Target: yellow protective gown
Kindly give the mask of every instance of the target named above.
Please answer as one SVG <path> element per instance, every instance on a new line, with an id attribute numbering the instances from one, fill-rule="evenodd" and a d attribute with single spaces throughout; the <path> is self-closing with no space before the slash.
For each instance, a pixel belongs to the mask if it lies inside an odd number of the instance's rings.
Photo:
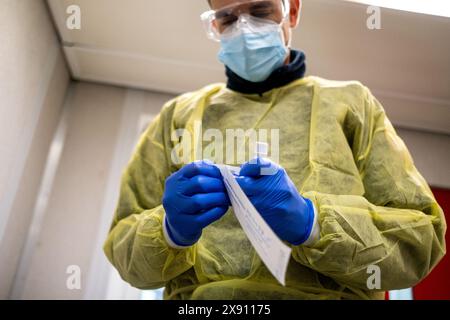
<path id="1" fill-rule="evenodd" d="M 261 95 L 246 95 L 229 90 L 222 84 L 212 85 L 195 92 L 185 94 L 167 103 L 142 137 L 122 179 L 120 198 L 109 235 L 104 246 L 105 253 L 125 281 L 138 288 L 153 289 L 165 286 L 164 299 L 366 299 L 383 298 L 383 291 L 413 286 L 426 276 L 445 254 L 445 238 L 446 224 L 443 213 L 424 179 L 418 172 L 404 143 L 397 135 L 380 104 L 366 87 L 357 82 L 334 82 L 315 77 L 307 77 Z M 312 200 L 317 208 L 321 239 L 311 246 L 293 246 L 284 287 L 275 280 L 258 256 L 240 226 L 231 208 L 222 218 L 204 229 L 200 241 L 187 249 L 174 249 L 167 244 L 162 231 L 162 223 L 165 212 L 161 202 L 166 177 L 181 168 L 170 160 L 174 144 L 170 136 L 175 129 L 185 128 L 194 133 L 194 126 L 200 120 L 204 130 L 213 128 L 225 133 L 225 129 L 280 129 L 280 149 L 279 160 L 302 195 Z M 369 265 L 380 266 L 381 290 L 372 290 L 367 287 Z M 198 143 L 201 137 L 194 137 Z"/>

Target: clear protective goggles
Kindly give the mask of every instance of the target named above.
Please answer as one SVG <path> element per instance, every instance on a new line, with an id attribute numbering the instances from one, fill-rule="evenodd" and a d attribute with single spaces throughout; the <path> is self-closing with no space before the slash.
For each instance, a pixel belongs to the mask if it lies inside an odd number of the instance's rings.
<path id="1" fill-rule="evenodd" d="M 241 0 L 217 10 L 210 10 L 201 14 L 201 19 L 204 25 L 208 38 L 216 41 L 220 41 L 221 35 L 227 29 L 235 24 L 239 20 L 241 15 L 247 15 L 255 18 L 268 20 L 280 25 L 285 19 L 289 17 L 290 9 L 290 5 L 289 0 Z"/>

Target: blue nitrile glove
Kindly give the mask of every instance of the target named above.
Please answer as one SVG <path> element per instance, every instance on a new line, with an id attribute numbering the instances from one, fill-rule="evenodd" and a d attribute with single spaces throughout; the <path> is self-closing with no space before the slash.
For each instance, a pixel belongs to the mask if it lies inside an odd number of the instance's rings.
<path id="1" fill-rule="evenodd" d="M 298 245 L 304 243 L 309 237 L 312 231 L 314 220 L 314 205 L 310 200 L 302 197 L 297 190 L 295 186 L 283 168 L 267 159 L 258 158 L 243 165 L 241 169 L 239 177 L 236 178 L 244 192 L 260 214 L 280 239 L 284 240 L 294 245 Z"/>
<path id="2" fill-rule="evenodd" d="M 199 161 L 187 165 L 172 175 L 166 180 L 164 193 L 162 201 L 166 213 L 164 224 L 164 232 L 169 243 L 173 246 L 187 247 L 197 242 L 201 235 L 202 229 L 222 217 L 227 211 L 230 205 L 230 201 L 226 191 L 220 171 L 212 162 L 204 161 Z"/>

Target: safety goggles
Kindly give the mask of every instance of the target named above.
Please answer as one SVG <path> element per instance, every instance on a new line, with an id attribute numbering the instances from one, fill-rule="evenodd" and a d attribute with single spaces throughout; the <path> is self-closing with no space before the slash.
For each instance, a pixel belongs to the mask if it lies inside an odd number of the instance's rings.
<path id="1" fill-rule="evenodd" d="M 217 10 L 210 10 L 201 14 L 201 19 L 204 25 L 208 38 L 216 41 L 220 41 L 221 35 L 228 28 L 234 25 L 239 20 L 241 15 L 248 15 L 255 18 L 269 20 L 280 25 L 289 15 L 290 8 L 289 4 L 289 0 L 251 0 L 249 1 L 238 1 L 232 5 L 226 6 Z"/>

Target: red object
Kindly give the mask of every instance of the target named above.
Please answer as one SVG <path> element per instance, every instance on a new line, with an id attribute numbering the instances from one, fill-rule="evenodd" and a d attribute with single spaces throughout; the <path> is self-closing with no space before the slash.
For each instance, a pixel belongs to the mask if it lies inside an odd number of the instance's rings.
<path id="1" fill-rule="evenodd" d="M 414 298 L 416 300 L 450 300 L 450 257 L 448 253 L 427 277 L 415 287 L 413 288 Z M 447 223 L 450 221 L 450 190 L 438 188 L 431 188 L 437 201 L 442 208 L 445 214 Z M 446 242 L 447 248 L 449 248 L 450 240 L 448 231 L 446 234 Z"/>

